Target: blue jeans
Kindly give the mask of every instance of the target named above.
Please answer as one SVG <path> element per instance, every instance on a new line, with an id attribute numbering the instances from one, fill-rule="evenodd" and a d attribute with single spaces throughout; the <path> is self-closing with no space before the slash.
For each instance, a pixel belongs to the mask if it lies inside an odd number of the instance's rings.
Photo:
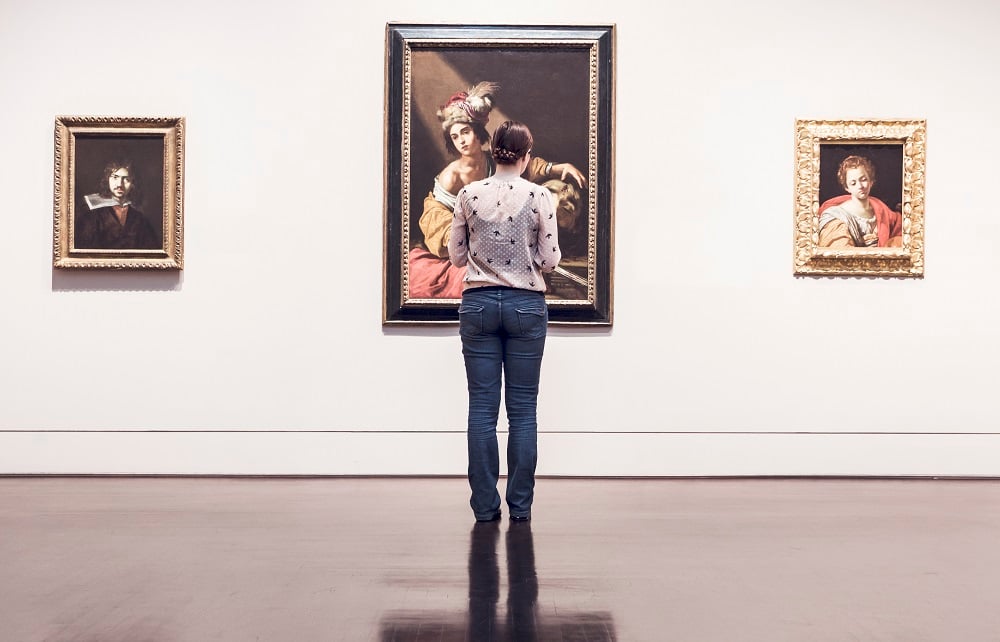
<path id="1" fill-rule="evenodd" d="M 497 489 L 499 466 L 497 428 L 502 381 L 509 425 L 506 500 L 512 517 L 529 517 L 531 510 L 537 454 L 537 424 L 536 411 L 540 372 L 548 321 L 547 308 L 543 293 L 511 288 L 492 287 L 465 290 L 459 310 L 460 329 L 469 390 L 468 439 L 468 475 L 472 493 L 470 503 L 476 518 L 484 521 L 499 516 L 501 500 Z"/>

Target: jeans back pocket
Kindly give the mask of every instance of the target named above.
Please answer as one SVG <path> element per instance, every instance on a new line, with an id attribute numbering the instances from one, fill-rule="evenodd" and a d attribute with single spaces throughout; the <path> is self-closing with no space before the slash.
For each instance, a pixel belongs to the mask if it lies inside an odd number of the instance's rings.
<path id="1" fill-rule="evenodd" d="M 548 317 L 546 304 L 543 303 L 518 306 L 516 309 L 518 320 L 520 327 L 520 335 L 524 338 L 540 338 L 546 335 Z"/>
<path id="2" fill-rule="evenodd" d="M 461 336 L 477 336 L 483 332 L 483 316 L 484 306 L 478 304 L 462 302 L 458 310 L 459 318 L 459 328 Z"/>

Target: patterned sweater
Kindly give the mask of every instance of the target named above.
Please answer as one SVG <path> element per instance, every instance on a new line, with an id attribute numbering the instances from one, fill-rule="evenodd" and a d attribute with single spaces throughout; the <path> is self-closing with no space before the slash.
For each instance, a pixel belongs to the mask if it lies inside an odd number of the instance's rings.
<path id="1" fill-rule="evenodd" d="M 468 266 L 463 289 L 497 285 L 544 292 L 546 288 L 541 272 L 551 272 L 561 259 L 556 213 L 551 194 L 546 188 L 520 177 L 506 181 L 494 176 L 468 184 L 458 193 L 448 246 L 450 261 L 458 267 Z"/>

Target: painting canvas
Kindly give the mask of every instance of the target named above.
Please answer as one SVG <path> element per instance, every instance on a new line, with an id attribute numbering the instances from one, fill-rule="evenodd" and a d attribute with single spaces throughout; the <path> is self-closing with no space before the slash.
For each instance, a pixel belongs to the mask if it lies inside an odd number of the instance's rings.
<path id="1" fill-rule="evenodd" d="M 183 265 L 183 118 L 58 117 L 56 121 L 54 212 L 54 266 L 61 268 L 159 269 L 181 269 Z"/>
<path id="2" fill-rule="evenodd" d="M 387 25 L 385 258 L 383 323 L 456 323 L 464 270 L 450 265 L 446 250 L 456 186 L 463 180 L 453 169 L 462 155 L 482 155 L 492 130 L 505 119 L 526 122 L 534 136 L 533 160 L 524 176 L 549 190 L 558 203 L 559 237 L 564 259 L 546 281 L 551 322 L 610 325 L 612 318 L 612 201 L 613 27 L 511 27 L 400 25 Z M 479 123 L 471 144 L 457 139 L 463 123 Z M 471 117 L 464 117 L 462 110 L 479 110 Z"/>

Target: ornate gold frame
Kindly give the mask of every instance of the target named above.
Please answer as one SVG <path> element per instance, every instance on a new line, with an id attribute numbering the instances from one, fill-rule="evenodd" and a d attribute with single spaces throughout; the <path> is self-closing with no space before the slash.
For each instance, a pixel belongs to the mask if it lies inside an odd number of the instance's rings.
<path id="1" fill-rule="evenodd" d="M 183 269 L 183 219 L 184 117 L 142 117 L 58 116 L 55 121 L 53 265 L 58 268 L 121 269 Z M 162 246 L 157 249 L 111 249 L 75 248 L 74 233 L 79 195 L 77 191 L 78 162 L 77 153 L 78 140 L 83 138 L 109 142 L 118 142 L 126 148 L 130 141 L 147 141 L 148 145 L 162 147 Z"/>
<path id="2" fill-rule="evenodd" d="M 794 262 L 795 275 L 922 277 L 924 272 L 924 193 L 926 154 L 926 120 L 806 120 L 796 120 Z M 902 148 L 902 247 L 862 248 L 823 248 L 818 246 L 819 234 L 820 151 L 822 145 L 831 143 L 845 145 L 899 144 Z"/>

